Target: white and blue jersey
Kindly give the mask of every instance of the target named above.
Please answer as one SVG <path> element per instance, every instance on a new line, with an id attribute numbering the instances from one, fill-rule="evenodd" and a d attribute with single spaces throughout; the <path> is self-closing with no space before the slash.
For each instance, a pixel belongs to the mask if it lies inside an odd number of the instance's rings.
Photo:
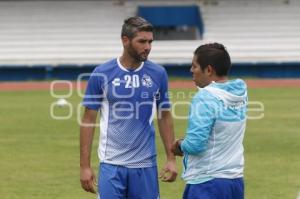
<path id="1" fill-rule="evenodd" d="M 97 67 L 93 72 L 89 79 L 85 95 L 83 101 L 83 105 L 89 109 L 100 110 L 100 137 L 98 153 L 101 162 L 116 165 L 124 166 L 130 168 L 140 168 L 156 166 L 155 132 L 153 124 L 153 119 L 157 109 L 169 109 L 170 107 L 168 96 L 168 84 L 167 73 L 163 67 L 152 62 L 148 61 L 143 62 L 136 70 L 129 70 L 122 66 L 119 59 L 113 59 Z"/>
<path id="2" fill-rule="evenodd" d="M 214 82 L 202 89 L 194 96 L 190 109 L 189 122 L 186 136 L 181 144 L 181 148 L 184 153 L 184 171 L 182 176 L 187 184 L 197 184 L 218 178 L 234 179 L 243 177 L 244 161 L 243 150 L 243 139 L 246 125 L 247 95 L 247 88 L 245 82 L 241 78 L 223 83 L 216 83 Z"/>

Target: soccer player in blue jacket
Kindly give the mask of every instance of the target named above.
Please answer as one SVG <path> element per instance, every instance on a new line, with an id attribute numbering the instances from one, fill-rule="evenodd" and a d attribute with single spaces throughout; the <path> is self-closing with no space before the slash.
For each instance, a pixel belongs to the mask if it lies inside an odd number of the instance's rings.
<path id="1" fill-rule="evenodd" d="M 153 120 L 157 110 L 158 126 L 167 156 L 167 161 L 160 176 L 163 181 L 171 182 L 176 179 L 177 173 L 175 157 L 171 150 L 174 139 L 173 125 L 168 96 L 168 80 L 166 71 L 163 67 L 146 59 L 150 52 L 153 39 L 153 28 L 151 24 L 141 17 L 132 17 L 125 20 L 122 29 L 121 37 L 124 49 L 122 56 L 108 61 L 95 68 L 89 79 L 83 102 L 85 109 L 80 130 L 80 175 L 81 185 L 84 190 L 95 193 L 94 184 L 96 180 L 90 164 L 90 157 L 94 131 L 94 124 L 96 123 L 97 113 L 100 112 L 100 136 L 98 154 L 100 160 L 98 186 L 99 198 L 104 199 L 158 199 L 159 195 L 155 140 L 155 134 Z"/>
<path id="2" fill-rule="evenodd" d="M 195 50 L 191 68 L 193 79 L 199 90 L 192 99 L 189 116 L 188 127 L 184 139 L 176 140 L 172 148 L 175 155 L 184 155 L 183 163 L 184 169 L 182 176 L 187 185 L 183 197 L 185 199 L 244 199 L 243 168 L 244 170 L 243 140 L 246 124 L 247 88 L 245 82 L 240 79 L 229 80 L 228 75 L 231 65 L 230 56 L 223 45 L 216 43 L 202 45 Z"/>

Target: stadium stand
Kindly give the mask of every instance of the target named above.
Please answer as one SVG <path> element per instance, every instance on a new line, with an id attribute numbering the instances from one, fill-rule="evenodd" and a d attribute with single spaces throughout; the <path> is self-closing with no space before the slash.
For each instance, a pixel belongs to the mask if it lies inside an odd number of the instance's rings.
<path id="1" fill-rule="evenodd" d="M 0 65 L 50 65 L 54 66 L 64 64 L 74 64 L 76 65 L 101 63 L 109 57 L 115 56 L 121 52 L 120 39 L 120 27 L 122 24 L 122 19 L 126 17 L 126 13 L 123 7 L 114 4 L 108 1 L 10 1 L 0 1 L 0 11 L 1 15 L 0 20 L 1 27 L 0 38 L 0 44 L 1 48 L 0 61 Z"/>
<path id="2" fill-rule="evenodd" d="M 156 0 L 152 1 L 148 0 L 139 1 L 135 0 L 125 0 L 121 1 L 0 1 L 0 67 L 16 67 L 21 66 L 42 67 L 47 66 L 47 70 L 51 70 L 57 66 L 81 66 L 96 65 L 114 57 L 119 56 L 122 51 L 120 36 L 120 28 L 124 19 L 129 16 L 136 15 L 138 6 L 154 6 L 197 5 L 201 11 L 204 23 L 204 34 L 202 40 L 154 41 L 150 59 L 166 66 L 187 66 L 191 61 L 193 51 L 199 44 L 216 41 L 225 44 L 232 56 L 233 63 L 243 64 L 294 63 L 300 63 L 300 29 L 298 25 L 300 2 L 296 0 L 275 0 L 271 2 L 267 0 L 196 0 L 178 1 L 174 0 L 160 1 Z"/>
<path id="3" fill-rule="evenodd" d="M 171 6 L 138 6 L 138 10 L 137 14 L 142 17 L 149 21 L 155 28 L 154 30 L 155 40 L 195 40 L 202 39 L 204 29 L 202 17 L 199 7 L 197 5 L 181 6 Z"/>
<path id="4" fill-rule="evenodd" d="M 226 45 L 230 50 L 235 62 L 278 62 L 293 61 L 297 62 L 300 61 L 300 46 L 298 45 L 300 42 L 300 29 L 298 20 L 300 16 L 299 10 L 300 6 L 300 2 L 295 0 L 288 4 L 284 1 L 275 0 L 271 2 L 262 0 L 243 1 L 229 0 L 225 1 L 223 0 L 217 5 L 205 6 L 204 13 L 204 17 L 206 24 L 206 32 L 205 39 L 214 41 L 215 40 L 220 41 Z"/>

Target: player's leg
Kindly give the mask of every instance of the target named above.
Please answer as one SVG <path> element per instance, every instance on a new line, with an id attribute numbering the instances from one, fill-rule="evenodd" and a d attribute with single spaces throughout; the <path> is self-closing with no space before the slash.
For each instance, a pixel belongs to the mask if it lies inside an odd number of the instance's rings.
<path id="1" fill-rule="evenodd" d="M 150 167 L 148 168 L 129 169 L 128 176 L 128 198 L 131 199 L 159 199 L 159 193 L 158 176 L 157 167 Z"/>
<path id="2" fill-rule="evenodd" d="M 243 180 L 242 178 L 234 179 L 227 179 L 218 178 L 202 183 L 198 184 L 194 184 L 188 185 L 185 191 L 183 198 L 186 199 L 244 199 L 244 185 Z"/>
<path id="3" fill-rule="evenodd" d="M 192 185 L 188 184 L 185 186 L 184 194 L 183 192 L 183 197 L 181 198 L 186 199 L 190 198 L 189 197 L 189 191 L 190 193 L 189 189 L 190 191 L 190 186 Z"/>
<path id="4" fill-rule="evenodd" d="M 125 167 L 108 164 L 104 163 L 100 163 L 99 173 L 98 184 L 98 189 L 99 195 L 101 199 L 122 199 L 126 198 L 127 180 L 127 170 Z"/>
<path id="5" fill-rule="evenodd" d="M 215 179 L 214 180 L 214 189 L 213 189 L 216 194 L 217 195 L 218 195 L 217 199 L 221 198 L 228 199 L 232 199 L 230 198 L 237 199 L 244 199 L 244 187 L 243 178 L 231 179 L 217 178 Z"/>
<path id="6" fill-rule="evenodd" d="M 243 199 L 244 199 L 244 182 L 243 178 L 236 178 L 238 179 L 233 179 L 231 180 L 232 184 L 231 186 L 232 188 L 232 198 Z"/>
<path id="7" fill-rule="evenodd" d="M 183 199 L 218 199 L 215 194 L 215 193 L 213 185 L 213 180 L 211 180 L 206 182 L 197 184 L 187 184 L 183 195 Z"/>

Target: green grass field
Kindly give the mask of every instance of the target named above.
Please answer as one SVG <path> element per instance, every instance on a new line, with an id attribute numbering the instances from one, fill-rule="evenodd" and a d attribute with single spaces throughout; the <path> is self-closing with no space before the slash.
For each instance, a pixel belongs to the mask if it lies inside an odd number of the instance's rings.
<path id="1" fill-rule="evenodd" d="M 75 93 L 69 100 L 74 107 L 74 115 L 68 120 L 53 120 L 50 115 L 50 106 L 55 100 L 48 91 L 27 91 L 25 92 L 0 92 L 0 118 L 1 123 L 0 128 L 0 199 L 92 199 L 96 196 L 85 192 L 80 188 L 79 175 L 79 129 L 77 121 L 76 107 L 81 100 Z M 249 89 L 249 101 L 261 101 L 264 105 L 264 118 L 259 120 L 248 120 L 247 128 L 244 142 L 245 148 L 245 165 L 246 199 L 296 199 L 300 186 L 300 126 L 299 122 L 300 114 L 300 91 L 296 89 Z M 171 184 L 165 183 L 160 183 L 161 199 L 180 199 L 185 185 L 179 176 L 177 181 Z M 187 124 L 187 120 L 175 120 L 176 137 L 183 136 Z M 160 169 L 165 160 L 161 141 L 157 135 L 158 162 Z M 98 134 L 95 135 L 93 153 L 93 167 L 97 173 L 98 161 L 96 151 L 98 143 Z M 179 107 L 175 108 L 177 114 L 183 116 L 187 114 L 187 107 Z M 55 109 L 55 114 L 67 115 L 67 109 Z M 188 97 L 179 96 L 172 101 L 191 101 Z M 171 90 L 174 96 L 179 92 L 183 90 Z M 178 167 L 181 172 L 181 160 L 178 158 Z M 185 90 L 186 95 L 193 90 Z"/>

